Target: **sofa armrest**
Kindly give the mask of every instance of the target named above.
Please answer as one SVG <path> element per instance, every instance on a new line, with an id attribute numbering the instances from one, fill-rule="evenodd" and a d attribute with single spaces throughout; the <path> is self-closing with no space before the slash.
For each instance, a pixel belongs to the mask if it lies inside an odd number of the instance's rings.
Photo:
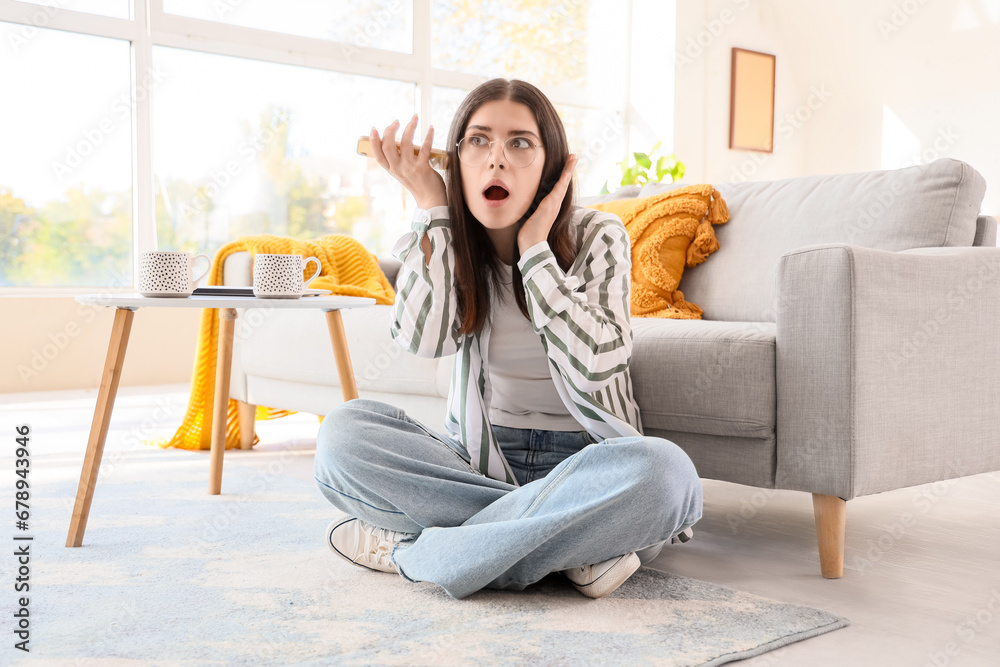
<path id="1" fill-rule="evenodd" d="M 997 219 L 991 216 L 986 216 L 980 215 L 977 219 L 977 226 L 975 236 L 972 246 L 980 246 L 993 247 L 997 246 Z"/>
<path id="2" fill-rule="evenodd" d="M 806 247 L 781 256 L 776 276 L 777 487 L 850 498 L 934 481 L 1000 469 L 1000 437 L 996 432 L 1000 409 L 1000 247 L 941 247 L 892 252 L 838 244 Z"/>

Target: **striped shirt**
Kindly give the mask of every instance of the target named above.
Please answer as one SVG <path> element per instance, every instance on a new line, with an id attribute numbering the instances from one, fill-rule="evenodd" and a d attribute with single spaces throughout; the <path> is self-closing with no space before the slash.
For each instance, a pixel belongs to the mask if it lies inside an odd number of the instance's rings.
<path id="1" fill-rule="evenodd" d="M 549 370 L 562 403 L 584 428 L 597 439 L 642 435 L 642 426 L 629 372 L 632 348 L 630 318 L 630 242 L 624 225 L 616 215 L 585 208 L 576 208 L 569 227 L 579 251 L 568 273 L 561 269 L 546 240 L 527 248 L 516 265 L 522 276 L 532 329 L 539 335 L 548 359 Z M 496 440 L 488 417 L 491 398 L 488 357 L 490 326 L 480 334 L 461 334 L 454 288 L 454 254 L 447 206 L 427 210 L 417 209 L 410 230 L 393 246 L 392 255 L 402 262 L 396 281 L 397 298 L 390 314 L 390 332 L 397 344 L 417 356 L 435 358 L 457 354 L 449 391 L 445 430 L 468 449 L 473 467 L 486 476 L 518 485 Z M 425 233 L 432 247 L 429 263 L 420 244 Z"/>

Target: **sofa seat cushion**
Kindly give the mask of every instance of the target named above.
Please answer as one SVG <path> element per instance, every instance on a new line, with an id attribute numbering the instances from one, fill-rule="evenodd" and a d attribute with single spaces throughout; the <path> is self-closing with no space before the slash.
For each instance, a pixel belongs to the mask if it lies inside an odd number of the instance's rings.
<path id="1" fill-rule="evenodd" d="M 247 376 L 292 382 L 340 387 L 339 377 L 324 313 L 318 310 L 253 309 L 241 311 L 235 330 L 234 357 L 238 357 L 238 365 Z M 370 307 L 341 310 L 353 368 L 359 393 L 370 391 L 409 394 L 447 398 L 454 358 L 434 359 L 418 358 L 399 347 L 391 338 L 389 327 L 389 305 L 376 304 Z"/>
<path id="2" fill-rule="evenodd" d="M 725 322 L 706 320 L 683 320 L 632 318 L 634 348 L 631 366 L 633 387 L 640 410 L 644 431 L 656 430 L 763 439 L 774 439 L 776 418 L 775 365 L 775 324 L 768 322 Z"/>

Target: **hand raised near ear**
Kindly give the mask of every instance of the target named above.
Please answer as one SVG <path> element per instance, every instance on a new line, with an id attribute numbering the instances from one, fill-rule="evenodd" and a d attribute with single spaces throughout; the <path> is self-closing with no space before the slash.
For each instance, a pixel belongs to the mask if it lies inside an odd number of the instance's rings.
<path id="1" fill-rule="evenodd" d="M 571 181 L 578 159 L 575 154 L 571 154 L 567 160 L 560 178 L 549 194 L 543 198 L 532 215 L 519 230 L 517 238 L 518 248 L 521 254 L 533 245 L 546 240 L 559 212 Z"/>

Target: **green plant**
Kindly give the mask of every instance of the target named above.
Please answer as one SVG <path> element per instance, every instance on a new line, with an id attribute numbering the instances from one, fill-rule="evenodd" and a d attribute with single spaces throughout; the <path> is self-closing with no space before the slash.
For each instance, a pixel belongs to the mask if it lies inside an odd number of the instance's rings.
<path id="1" fill-rule="evenodd" d="M 653 155 L 662 143 L 658 141 L 648 153 L 634 152 L 632 156 L 618 163 L 622 171 L 621 186 L 634 185 L 644 185 L 652 180 L 656 182 L 662 181 L 665 176 L 669 174 L 673 183 L 682 178 L 685 172 L 685 166 L 673 155 L 656 157 L 655 168 L 655 180 L 649 171 L 653 166 Z M 607 180 L 605 182 L 599 194 L 609 194 Z"/>

